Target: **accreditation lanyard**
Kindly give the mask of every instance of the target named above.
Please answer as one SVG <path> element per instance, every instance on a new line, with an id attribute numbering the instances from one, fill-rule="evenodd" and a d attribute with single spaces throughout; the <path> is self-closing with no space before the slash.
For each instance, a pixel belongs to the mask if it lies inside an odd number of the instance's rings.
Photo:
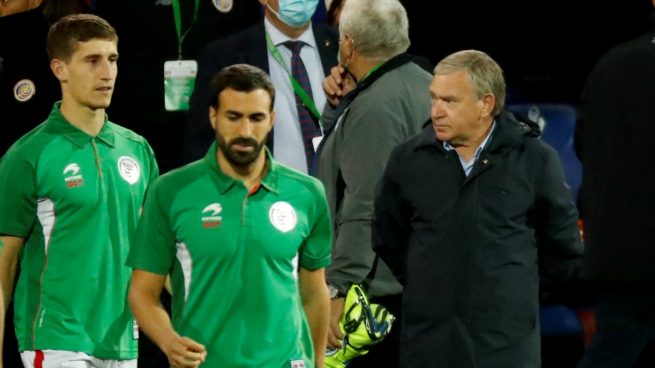
<path id="1" fill-rule="evenodd" d="M 182 46 L 184 39 L 196 21 L 200 4 L 200 0 L 195 0 L 193 18 L 190 24 L 186 30 L 182 34 L 181 13 L 180 4 L 179 0 L 172 0 L 173 13 L 174 17 L 175 26 L 178 40 L 178 57 L 181 61 L 182 57 Z"/>
<path id="2" fill-rule="evenodd" d="M 297 96 L 300 98 L 304 106 L 307 107 L 310 112 L 316 119 L 321 130 L 323 125 L 321 121 L 321 116 L 314 102 L 294 76 L 292 74 L 289 68 L 284 61 L 282 56 L 270 38 L 268 32 L 265 32 L 267 46 L 273 57 L 283 68 L 287 72 L 289 76 L 292 87 Z"/>

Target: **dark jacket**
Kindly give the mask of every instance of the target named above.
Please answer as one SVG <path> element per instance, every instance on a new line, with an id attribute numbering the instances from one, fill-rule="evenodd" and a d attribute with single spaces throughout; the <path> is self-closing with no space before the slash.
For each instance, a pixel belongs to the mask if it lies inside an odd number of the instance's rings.
<path id="1" fill-rule="evenodd" d="M 576 223 L 577 213 L 556 152 L 536 137 L 539 130 L 517 120 L 509 113 L 503 112 L 496 120 L 496 129 L 467 178 L 455 151 L 446 151 L 436 137 L 431 125 L 426 126 L 423 132 L 397 147 L 392 154 L 377 193 L 373 223 L 374 248 L 404 285 L 401 367 L 503 367 L 539 367 L 540 345 L 538 321 L 539 283 L 563 281 L 571 275 L 582 252 Z"/>
<path id="2" fill-rule="evenodd" d="M 211 144 L 215 140 L 214 133 L 209 122 L 209 104 L 210 82 L 214 75 L 224 67 L 240 63 L 249 64 L 260 68 L 269 73 L 268 54 L 265 37 L 264 22 L 262 21 L 256 25 L 226 38 L 212 42 L 202 51 L 198 61 L 198 72 L 195 83 L 194 91 L 189 102 L 189 109 L 184 140 L 184 162 L 190 162 L 202 158 Z M 322 24 L 313 24 L 312 28 L 326 77 L 331 67 L 335 66 L 337 61 L 338 41 L 338 33 L 332 28 Z M 272 141 L 273 135 L 271 131 L 267 144 L 272 151 L 273 146 Z"/>
<path id="3" fill-rule="evenodd" d="M 635 287 L 643 287 L 647 282 L 652 288 L 655 284 L 655 197 L 653 193 L 655 182 L 653 171 L 655 167 L 655 14 L 651 19 L 651 29 L 644 35 L 614 48 L 601 58 L 588 77 L 579 106 L 575 139 L 578 156 L 583 163 L 582 215 L 585 222 L 585 259 L 583 263 L 583 277 L 606 283 L 641 283 Z"/>

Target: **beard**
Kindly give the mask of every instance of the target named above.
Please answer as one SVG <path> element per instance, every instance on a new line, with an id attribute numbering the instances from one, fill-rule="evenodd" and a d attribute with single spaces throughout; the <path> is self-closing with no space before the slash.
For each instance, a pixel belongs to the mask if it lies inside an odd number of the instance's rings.
<path id="1" fill-rule="evenodd" d="M 217 143 L 219 148 L 228 161 L 232 164 L 239 167 L 246 167 L 253 163 L 258 157 L 265 144 L 267 136 L 260 142 L 259 142 L 253 138 L 236 138 L 228 142 L 226 142 L 223 136 L 217 132 L 216 137 Z M 252 151 L 241 151 L 233 149 L 233 145 L 241 145 L 253 147 Z"/>

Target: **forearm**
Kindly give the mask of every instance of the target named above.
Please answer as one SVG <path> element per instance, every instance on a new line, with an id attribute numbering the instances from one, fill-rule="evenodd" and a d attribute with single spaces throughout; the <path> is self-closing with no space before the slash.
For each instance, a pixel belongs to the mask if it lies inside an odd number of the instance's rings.
<path id="1" fill-rule="evenodd" d="M 322 367 L 323 365 L 324 352 L 326 347 L 326 341 L 329 318 L 329 300 L 327 288 L 323 286 L 322 290 L 317 290 L 316 294 L 303 301 L 303 307 L 310 327 L 315 353 L 317 367 Z"/>
<path id="2" fill-rule="evenodd" d="M 173 328 L 170 317 L 160 302 L 159 297 L 154 297 L 145 293 L 141 293 L 137 291 L 130 291 L 130 305 L 133 313 L 140 327 L 157 346 L 163 351 L 165 351 L 166 343 L 171 340 L 179 336 Z"/>
<path id="3" fill-rule="evenodd" d="M 300 280 L 301 294 L 303 306 L 311 332 L 313 345 L 314 347 L 317 367 L 323 367 L 324 352 L 326 347 L 330 307 L 330 302 L 323 269 L 312 271 L 305 270 L 301 268 Z"/>

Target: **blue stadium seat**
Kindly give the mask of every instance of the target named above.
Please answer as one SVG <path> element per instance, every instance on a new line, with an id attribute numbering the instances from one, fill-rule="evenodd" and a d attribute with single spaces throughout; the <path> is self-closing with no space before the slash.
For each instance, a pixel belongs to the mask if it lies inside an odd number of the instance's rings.
<path id="1" fill-rule="evenodd" d="M 542 134 L 541 138 L 558 152 L 561 161 L 568 185 L 570 186 L 574 200 L 576 200 L 582 177 L 581 163 L 577 158 L 574 151 L 573 142 L 576 119 L 576 110 L 574 106 L 566 104 L 524 103 L 508 105 L 507 109 L 533 121 L 539 124 L 542 130 Z"/>

